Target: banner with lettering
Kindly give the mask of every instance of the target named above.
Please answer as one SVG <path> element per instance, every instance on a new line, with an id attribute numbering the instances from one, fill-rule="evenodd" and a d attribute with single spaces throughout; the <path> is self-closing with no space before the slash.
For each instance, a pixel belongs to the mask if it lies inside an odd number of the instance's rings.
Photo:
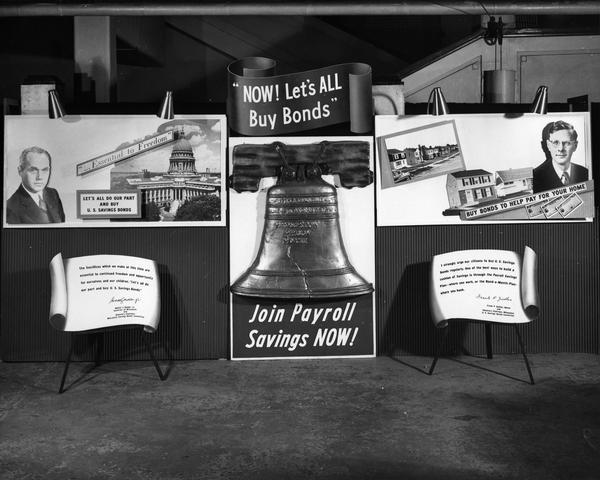
<path id="1" fill-rule="evenodd" d="M 224 172 L 227 127 L 225 115 L 200 115 L 180 116 L 168 121 L 149 115 L 85 115 L 51 119 L 46 116 L 5 116 L 4 226 L 8 228 L 157 226 L 224 226 L 226 207 Z"/>
<path id="2" fill-rule="evenodd" d="M 232 332 L 232 359 L 258 359 L 275 358 L 372 356 L 374 351 L 372 294 L 352 298 L 321 300 L 253 299 L 233 294 L 232 303 L 235 314 Z"/>
<path id="3" fill-rule="evenodd" d="M 463 224 L 469 222 L 540 222 L 591 221 L 595 215 L 592 167 L 590 114 L 586 112 L 511 115 L 493 114 L 473 114 L 433 116 L 376 116 L 375 125 L 377 154 L 379 165 L 377 224 L 381 226 L 429 224 Z"/>
<path id="4" fill-rule="evenodd" d="M 278 135 L 309 130 L 350 121 L 350 130 L 355 133 L 366 133 L 372 130 L 372 111 L 371 66 L 360 63 L 348 63 L 307 71 L 283 75 L 275 75 L 275 61 L 264 57 L 248 57 L 232 63 L 228 68 L 228 88 L 227 111 L 231 129 L 243 135 L 255 136 Z"/>

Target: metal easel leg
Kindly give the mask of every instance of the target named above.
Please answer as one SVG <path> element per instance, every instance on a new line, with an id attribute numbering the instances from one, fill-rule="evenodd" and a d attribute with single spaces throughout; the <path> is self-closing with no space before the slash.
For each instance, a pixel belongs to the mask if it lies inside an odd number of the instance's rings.
<path id="1" fill-rule="evenodd" d="M 432 363 L 428 375 L 432 375 L 435 367 L 440 356 L 448 334 L 449 324 L 443 330 L 441 336 L 438 335 L 438 342 L 436 348 L 436 352 L 435 357 Z"/>
<path id="2" fill-rule="evenodd" d="M 61 394 L 64 392 L 64 385 L 66 378 L 71 359 L 73 352 L 74 349 L 73 334 L 70 334 L 70 347 L 68 355 L 65 364 L 62 377 L 61 382 L 58 393 Z"/>
<path id="3" fill-rule="evenodd" d="M 514 324 L 515 331 L 516 333 L 523 357 L 525 362 L 528 373 L 529 374 L 530 382 L 533 386 L 535 384 L 533 378 L 532 373 L 528 359 L 526 355 L 524 345 L 518 328 L 517 324 Z"/>
<path id="4" fill-rule="evenodd" d="M 485 326 L 486 348 L 487 356 L 488 360 L 493 358 L 492 345 L 491 328 L 491 324 L 487 323 L 486 322 Z"/>
<path id="5" fill-rule="evenodd" d="M 142 328 L 140 331 L 141 336 L 143 340 L 147 350 L 154 364 L 156 370 L 161 380 L 162 381 L 166 380 L 167 376 L 165 371 L 165 373 L 163 373 L 158 363 L 151 346 L 147 338 L 146 337 L 145 333 Z"/>

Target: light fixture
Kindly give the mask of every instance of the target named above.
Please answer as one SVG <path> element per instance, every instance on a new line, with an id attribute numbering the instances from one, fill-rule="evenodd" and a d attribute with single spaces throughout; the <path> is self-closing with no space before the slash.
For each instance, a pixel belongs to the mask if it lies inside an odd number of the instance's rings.
<path id="1" fill-rule="evenodd" d="M 439 87 L 435 87 L 431 92 L 428 100 L 427 107 L 427 113 L 431 115 L 444 115 L 449 114 L 449 109 L 443 94 Z"/>
<path id="2" fill-rule="evenodd" d="M 494 47 L 494 69 L 483 71 L 483 99 L 484 103 L 514 103 L 515 99 L 515 79 L 516 71 L 510 68 L 506 69 L 503 66 L 503 40 L 505 24 L 501 16 L 496 23 L 495 17 L 490 16 L 486 9 L 489 18 L 483 40 L 488 45 Z M 508 25 L 514 24 L 514 20 L 511 21 L 512 16 L 509 16 Z"/>
<path id="3" fill-rule="evenodd" d="M 48 91 L 48 114 L 50 119 L 55 119 L 63 117 L 66 113 L 63 106 L 62 106 L 58 92 L 54 89 Z"/>
<path id="4" fill-rule="evenodd" d="M 159 110 L 157 114 L 158 117 L 164 119 L 173 119 L 174 117 L 173 101 L 172 96 L 172 91 L 166 91 Z"/>
<path id="5" fill-rule="evenodd" d="M 494 16 L 490 16 L 488 21 L 486 30 L 484 34 L 484 39 L 485 43 L 491 46 L 497 44 L 502 45 L 504 32 L 503 33 L 504 24 L 501 16 L 497 23 Z"/>
<path id="6" fill-rule="evenodd" d="M 539 86 L 536 93 L 534 100 L 531 107 L 531 113 L 543 114 L 547 114 L 548 100 L 548 86 Z"/>

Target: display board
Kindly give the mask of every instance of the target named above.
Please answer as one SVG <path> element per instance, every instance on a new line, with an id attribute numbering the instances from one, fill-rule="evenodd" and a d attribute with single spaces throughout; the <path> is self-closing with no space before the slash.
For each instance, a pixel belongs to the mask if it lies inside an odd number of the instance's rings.
<path id="1" fill-rule="evenodd" d="M 59 250 L 70 256 L 106 253 L 123 253 L 154 258 L 162 268 L 164 311 L 162 317 L 166 319 L 158 333 L 171 341 L 178 359 L 226 357 L 230 349 L 231 333 L 223 322 L 227 315 L 228 287 L 227 263 L 229 234 L 225 228 L 215 229 L 99 229 L 13 228 L 19 225 L 6 225 L 3 234 L 3 263 L 2 352 L 4 360 L 61 360 L 69 347 L 54 337 L 47 320 L 50 287 L 47 272 L 48 262 Z M 529 344 L 533 351 L 576 351 L 597 352 L 597 302 L 588 302 L 598 287 L 598 278 L 594 269 L 598 259 L 598 222 L 583 224 L 521 221 L 516 224 L 484 225 L 455 218 L 454 225 L 427 225 L 411 228 L 377 228 L 377 250 L 382 253 L 370 263 L 377 262 L 377 277 L 372 280 L 353 257 L 352 263 L 360 273 L 377 287 L 377 353 L 388 352 L 388 343 L 394 342 L 413 353 L 428 352 L 429 339 L 423 329 L 421 320 L 429 315 L 422 293 L 427 291 L 423 267 L 433 256 L 450 248 L 496 248 L 519 249 L 525 241 L 538 252 L 542 281 L 540 285 L 543 322 L 534 322 L 530 327 Z M 352 314 L 352 322 L 359 314 L 359 306 L 347 301 L 296 312 L 295 320 L 308 317 L 305 324 L 325 315 L 328 307 L 327 320 Z M 278 314 L 279 302 L 257 308 L 251 301 L 245 313 L 245 320 Z M 93 225 L 85 221 L 81 226 L 140 226 L 140 220 L 96 219 Z M 288 137 L 253 139 L 249 138 L 231 139 L 239 143 L 292 142 Z M 498 337 L 494 350 L 511 352 L 511 345 Z M 254 259 L 250 254 L 231 281 L 235 281 Z M 39 302 L 29 302 L 29 292 L 33 289 L 43 293 Z M 481 340 L 474 333 L 466 344 L 477 350 Z M 286 311 L 287 319 L 291 317 L 298 302 L 294 301 Z M 121 353 L 108 345 L 107 358 Z M 434 124 L 453 118 L 427 117 Z M 564 283 L 571 285 L 566 291 L 557 293 L 557 288 Z M 581 153 L 583 136 L 579 132 L 577 154 Z M 564 316 L 569 315 L 568 334 L 565 334 Z M 247 330 L 240 342 L 249 343 L 250 338 Z M 355 331 L 341 335 L 349 342 Z M 324 137 L 310 137 L 309 141 L 319 143 Z M 380 201 L 377 206 L 379 214 L 385 205 Z M 233 255 L 239 250 L 241 244 L 235 243 Z M 5 187 L 5 199 L 13 193 Z M 53 173 L 49 184 L 59 180 Z M 168 123 L 148 116 L 158 124 Z M 418 348 L 403 343 L 418 342 Z M 567 119 L 569 114 L 552 115 Z M 381 171 L 378 167 L 376 174 L 379 183 Z M 154 222 L 155 228 L 168 225 Z M 255 239 L 261 235 L 255 228 Z M 320 342 L 328 342 L 321 334 Z"/>
<path id="2" fill-rule="evenodd" d="M 370 137 L 266 137 L 266 138 L 230 138 L 230 166 L 233 187 L 230 191 L 230 222 L 231 336 L 231 359 L 333 357 L 362 357 L 375 355 L 375 327 L 373 286 L 375 277 L 374 226 L 374 187 L 372 181 L 372 141 Z M 288 181 L 282 180 L 285 164 L 278 152 L 279 147 L 296 176 Z M 319 165 L 321 174 L 311 174 L 312 163 Z"/>
<path id="3" fill-rule="evenodd" d="M 594 215 L 594 185 L 592 173 L 590 117 L 588 113 L 563 113 L 543 115 L 530 114 L 514 115 L 491 114 L 430 116 L 376 116 L 376 140 L 379 172 L 377 194 L 377 222 L 379 226 L 434 224 L 463 224 L 467 222 L 528 221 L 589 221 Z"/>
<path id="4" fill-rule="evenodd" d="M 53 119 L 43 116 L 7 116 L 5 120 L 4 177 L 4 226 L 9 228 L 161 226 L 224 226 L 226 207 L 225 183 L 226 121 L 224 115 L 201 115 L 179 116 L 167 122 L 154 116 L 126 115 L 87 115 Z"/>

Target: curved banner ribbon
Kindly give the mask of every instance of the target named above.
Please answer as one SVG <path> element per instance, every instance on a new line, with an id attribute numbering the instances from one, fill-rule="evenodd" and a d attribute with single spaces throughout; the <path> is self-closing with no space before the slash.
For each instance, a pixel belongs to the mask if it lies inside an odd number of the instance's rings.
<path id="1" fill-rule="evenodd" d="M 274 60 L 263 57 L 248 57 L 232 63 L 228 66 L 228 89 L 227 112 L 231 129 L 241 134 L 253 136 L 277 135 L 313 129 L 349 121 L 351 131 L 355 133 L 366 133 L 372 130 L 372 110 L 371 67 L 363 63 L 350 63 L 335 65 L 318 69 L 283 75 L 274 75 L 276 64 Z"/>

